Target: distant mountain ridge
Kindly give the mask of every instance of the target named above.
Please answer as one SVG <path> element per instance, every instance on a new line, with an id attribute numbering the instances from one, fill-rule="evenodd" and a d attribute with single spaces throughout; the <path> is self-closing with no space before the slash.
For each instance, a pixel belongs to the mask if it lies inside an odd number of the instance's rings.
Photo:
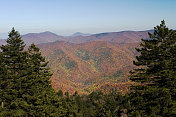
<path id="1" fill-rule="evenodd" d="M 134 43 L 141 42 L 141 38 L 145 38 L 144 39 L 148 38 L 148 32 L 151 32 L 152 34 L 152 30 L 149 30 L 145 31 L 127 31 L 115 32 L 101 33 L 95 34 L 88 36 L 80 37 L 82 36 L 73 37 L 68 40 L 69 42 L 76 43 L 83 43 L 93 41 L 105 41 L 117 43 L 121 44 L 126 43 Z"/>
<path id="2" fill-rule="evenodd" d="M 22 34 L 22 38 L 26 44 L 30 44 L 33 43 L 38 44 L 52 42 L 58 41 L 65 40 L 65 37 L 64 36 L 60 36 L 54 33 L 47 31 L 46 32 L 36 33 L 30 33 L 23 35 Z"/>
<path id="3" fill-rule="evenodd" d="M 73 34 L 72 33 L 71 37 L 82 36 L 88 36 L 92 34 L 85 33 L 77 32 Z"/>
<path id="4" fill-rule="evenodd" d="M 62 36 L 56 34 L 48 31 L 39 33 L 30 33 L 23 35 L 22 34 L 22 38 L 27 45 L 32 44 L 30 43 L 39 44 L 52 42 L 59 41 L 64 41 L 74 43 L 83 43 L 93 41 L 105 41 L 117 43 L 121 44 L 126 43 L 133 43 L 140 42 L 141 40 L 141 38 L 148 38 L 148 32 L 152 32 L 152 30 L 148 30 L 146 31 L 128 31 L 116 32 L 100 33 L 87 36 L 82 36 L 79 34 L 75 34 L 78 36 L 74 36 L 70 37 Z M 0 45 L 5 44 L 5 40 L 0 40 Z"/>

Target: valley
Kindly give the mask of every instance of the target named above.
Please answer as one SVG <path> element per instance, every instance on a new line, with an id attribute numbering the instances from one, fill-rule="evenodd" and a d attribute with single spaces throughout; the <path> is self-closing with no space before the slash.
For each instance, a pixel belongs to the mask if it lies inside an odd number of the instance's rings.
<path id="1" fill-rule="evenodd" d="M 29 45 L 32 43 L 36 44 L 41 50 L 42 55 L 44 56 L 49 63 L 49 66 L 53 75 L 51 79 L 53 88 L 57 91 L 61 90 L 65 92 L 72 94 L 77 91 L 81 94 L 88 94 L 92 92 L 92 91 L 96 91 L 100 90 L 105 93 L 114 91 L 124 93 L 129 91 L 128 87 L 133 83 L 128 80 L 129 71 L 134 69 L 133 61 L 137 53 L 135 49 L 139 44 L 142 38 L 148 38 L 148 31 L 152 33 L 152 29 L 147 31 L 129 31 L 115 32 L 95 34 L 86 36 L 79 35 L 66 37 L 58 35 L 48 31 L 40 33 L 30 33 L 22 36 L 22 38 L 27 45 Z M 0 40 L 0 44 L 4 44 L 4 42 Z"/>
<path id="2" fill-rule="evenodd" d="M 120 83 L 128 82 L 128 78 L 127 78 L 129 70 L 132 70 L 134 67 L 132 63 L 134 59 L 135 53 L 134 54 L 134 49 L 138 44 L 139 43 L 133 44 L 127 44 L 121 45 L 117 43 L 114 43 L 102 41 L 93 41 L 85 43 L 79 44 L 75 44 L 67 42 L 60 41 L 52 43 L 39 45 L 39 49 L 40 47 L 42 54 L 47 58 L 45 59 L 49 61 L 49 65 L 53 74 L 52 80 L 53 84 L 53 88 L 57 90 L 61 89 L 64 91 L 68 91 L 69 93 L 73 93 L 77 91 L 81 93 L 89 93 L 93 91 L 94 89 L 97 90 L 101 87 L 102 88 L 109 84 Z M 114 89 L 116 90 L 120 87 L 118 86 Z"/>

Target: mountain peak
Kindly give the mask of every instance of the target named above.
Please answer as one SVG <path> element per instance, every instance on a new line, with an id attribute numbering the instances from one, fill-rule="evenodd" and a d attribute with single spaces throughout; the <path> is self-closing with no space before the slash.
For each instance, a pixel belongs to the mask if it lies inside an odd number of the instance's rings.
<path id="1" fill-rule="evenodd" d="M 77 32 L 71 35 L 72 37 L 79 36 L 89 36 L 91 34 L 85 33 Z"/>
<path id="2" fill-rule="evenodd" d="M 49 31 L 44 31 L 46 32 L 41 32 L 38 34 L 42 34 L 53 35 L 58 35 L 54 33 Z"/>

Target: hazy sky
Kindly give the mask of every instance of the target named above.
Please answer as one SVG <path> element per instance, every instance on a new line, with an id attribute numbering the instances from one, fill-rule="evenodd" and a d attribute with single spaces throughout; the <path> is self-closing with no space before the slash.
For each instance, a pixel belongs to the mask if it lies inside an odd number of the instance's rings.
<path id="1" fill-rule="evenodd" d="M 5 33 L 10 31 L 13 26 L 17 30 L 22 34 L 32 32 L 51 31 L 61 35 L 69 35 L 74 32 L 93 33 L 118 31 L 129 30 L 144 30 L 153 29 L 154 25 L 155 26 L 161 23 L 159 22 L 164 19 L 166 21 L 166 25 L 171 28 L 176 28 L 176 0 L 0 0 L 0 33 Z"/>

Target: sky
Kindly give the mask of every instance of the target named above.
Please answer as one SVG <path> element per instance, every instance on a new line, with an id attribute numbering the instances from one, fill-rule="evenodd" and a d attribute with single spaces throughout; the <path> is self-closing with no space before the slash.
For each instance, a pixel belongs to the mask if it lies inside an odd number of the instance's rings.
<path id="1" fill-rule="evenodd" d="M 92 33 L 92 34 L 104 32 L 115 32 L 129 30 L 146 30 L 153 29 L 153 27 L 160 24 L 161 20 L 165 20 L 167 26 L 170 28 L 176 29 L 176 0 L 0 0 L 0 38 L 5 36 L 13 27 L 17 30 L 22 34 L 49 31 L 56 33 L 59 35 L 70 35 L 75 32 Z"/>

